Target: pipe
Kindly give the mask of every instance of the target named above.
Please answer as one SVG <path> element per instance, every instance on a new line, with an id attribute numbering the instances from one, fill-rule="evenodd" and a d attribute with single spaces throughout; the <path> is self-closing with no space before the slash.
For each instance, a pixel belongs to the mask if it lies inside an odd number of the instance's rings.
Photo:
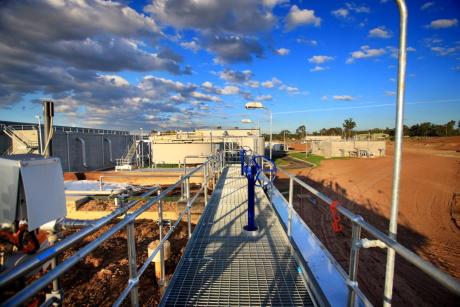
<path id="1" fill-rule="evenodd" d="M 54 107 L 54 103 L 51 101 L 47 100 L 43 101 L 43 109 L 44 129 L 45 145 L 43 150 L 43 154 L 46 158 L 52 155 L 52 139 L 54 132 L 53 127 Z"/>
<path id="2" fill-rule="evenodd" d="M 90 220 L 72 219 L 65 218 L 56 222 L 56 226 L 59 230 L 59 228 L 64 229 L 76 229 L 83 228 L 94 225 L 95 220 Z"/>
<path id="3" fill-rule="evenodd" d="M 78 137 L 75 139 L 81 143 L 82 165 L 86 168 L 88 167 L 87 165 L 86 154 L 86 150 L 85 141 L 80 137 Z"/>
<path id="4" fill-rule="evenodd" d="M 69 173 L 71 169 L 70 162 L 70 156 L 69 139 L 69 132 L 65 132 L 66 136 L 67 155 L 67 163 L 68 167 L 68 171 Z"/>
<path id="5" fill-rule="evenodd" d="M 395 132 L 394 166 L 393 179 L 389 232 L 390 238 L 396 240 L 397 231 L 400 183 L 401 162 L 402 154 L 403 132 L 404 101 L 405 85 L 407 42 L 407 20 L 408 14 L 406 5 L 404 0 L 396 0 L 400 15 L 400 27 L 398 69 L 397 98 Z M 390 247 L 387 251 L 387 257 L 385 279 L 383 307 L 391 307 L 394 281 L 395 250 Z"/>
<path id="6" fill-rule="evenodd" d="M 39 143 L 39 154 L 42 155 L 43 155 L 43 145 L 42 140 L 41 125 L 40 116 L 38 115 L 36 115 L 36 117 L 38 121 L 38 133 L 39 139 L 38 137 Z"/>
<path id="7" fill-rule="evenodd" d="M 109 138 L 105 137 L 104 136 L 104 141 L 106 141 L 109 145 L 109 159 L 110 163 L 113 163 L 112 147 L 112 142 Z"/>

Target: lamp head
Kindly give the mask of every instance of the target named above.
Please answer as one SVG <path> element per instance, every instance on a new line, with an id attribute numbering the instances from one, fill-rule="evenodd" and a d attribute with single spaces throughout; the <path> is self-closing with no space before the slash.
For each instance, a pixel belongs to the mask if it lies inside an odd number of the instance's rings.
<path id="1" fill-rule="evenodd" d="M 262 103 L 257 101 L 250 101 L 245 104 L 245 108 L 248 109 L 264 109 L 264 107 Z"/>

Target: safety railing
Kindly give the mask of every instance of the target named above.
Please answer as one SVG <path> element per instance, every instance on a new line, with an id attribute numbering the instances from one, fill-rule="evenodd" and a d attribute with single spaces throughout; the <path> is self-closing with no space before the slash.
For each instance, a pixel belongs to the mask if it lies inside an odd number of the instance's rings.
<path id="1" fill-rule="evenodd" d="M 204 201 L 206 206 L 208 199 L 208 183 L 211 179 L 214 183 L 220 175 L 224 164 L 219 155 L 210 157 L 206 161 L 172 185 L 161 191 L 156 187 L 148 190 L 137 199 L 120 206 L 111 213 L 104 217 L 94 221 L 88 226 L 56 243 L 51 247 L 39 252 L 10 270 L 0 274 L 0 288 L 23 276 L 29 272 L 37 268 L 50 260 L 56 261 L 58 255 L 117 218 L 124 214 L 123 218 L 112 227 L 93 241 L 78 250 L 71 256 L 55 266 L 49 271 L 25 287 L 2 304 L 2 306 L 19 306 L 48 285 L 53 283 L 53 292 L 43 304 L 48 305 L 54 302 L 62 301 L 58 287 L 58 278 L 82 259 L 120 230 L 126 228 L 127 232 L 129 275 L 128 285 L 121 293 L 114 305 L 119 306 L 129 294 L 133 306 L 139 306 L 138 284 L 140 276 L 144 273 L 151 262 L 160 251 L 160 263 L 164 269 L 164 243 L 169 238 L 186 214 L 187 220 L 188 237 L 192 236 L 191 217 L 191 208 L 200 194 L 204 192 Z M 136 260 L 135 230 L 134 223 L 136 218 L 158 202 L 159 204 L 159 221 L 160 243 L 138 270 Z M 187 204 L 165 236 L 162 235 L 163 227 L 162 211 L 163 211 L 162 199 L 179 187 L 185 181 L 187 200 Z M 203 182 L 201 187 L 192 197 L 190 187 L 190 177 L 203 169 Z M 146 203 L 132 213 L 127 212 L 144 199 L 149 199 Z M 165 283 L 163 274 L 161 282 Z M 151 196 L 156 192 L 157 196 Z"/>
<path id="2" fill-rule="evenodd" d="M 119 135 L 130 135 L 130 131 L 112 130 L 103 129 L 87 128 L 77 127 L 61 126 L 55 125 L 54 128 L 55 131 L 69 132 L 82 133 L 104 134 Z M 0 129 L 4 126 L 9 126 L 17 130 L 35 130 L 38 128 L 38 124 L 24 123 L 23 124 L 15 122 L 8 122 L 0 122 Z"/>
<path id="3" fill-rule="evenodd" d="M 360 297 L 362 301 L 368 304 L 368 300 L 359 288 L 358 283 L 358 272 L 359 252 L 361 248 L 392 248 L 396 253 L 458 296 L 460 293 L 460 282 L 456 279 L 439 269 L 410 250 L 391 237 L 367 222 L 362 216 L 355 214 L 335 201 L 285 170 L 278 168 L 278 171 L 286 175 L 289 179 L 288 199 L 285 198 L 271 182 L 270 194 L 273 202 L 273 194 L 274 192 L 287 203 L 287 215 L 286 232 L 292 243 L 293 229 L 292 227 L 294 215 L 299 220 L 303 220 L 293 208 L 294 194 L 294 184 L 296 183 L 305 189 L 315 198 L 320 200 L 328 206 L 333 216 L 333 229 L 337 230 L 341 230 L 340 218 L 334 214 L 334 210 L 351 221 L 352 226 L 352 232 L 350 254 L 348 273 L 344 273 L 349 291 L 347 306 L 355 306 L 357 303 L 357 298 Z M 361 231 L 364 229 L 371 236 L 376 239 L 372 240 L 361 237 Z M 339 268 L 339 271 L 342 275 L 345 271 Z"/>

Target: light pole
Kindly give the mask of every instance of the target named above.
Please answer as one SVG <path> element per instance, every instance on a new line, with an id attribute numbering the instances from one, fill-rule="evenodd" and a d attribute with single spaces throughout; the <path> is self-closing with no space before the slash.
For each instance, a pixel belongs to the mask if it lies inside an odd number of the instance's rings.
<path id="1" fill-rule="evenodd" d="M 140 128 L 140 146 L 141 146 L 140 150 L 141 160 L 141 164 L 142 168 L 144 167 L 144 163 L 143 148 L 143 128 Z"/>
<path id="2" fill-rule="evenodd" d="M 35 115 L 35 119 L 36 117 L 38 121 L 38 128 L 39 144 L 39 152 L 41 156 L 43 154 L 42 145 L 41 127 L 40 115 L 39 117 L 39 115 Z"/>
<path id="3" fill-rule="evenodd" d="M 254 101 L 252 101 L 245 104 L 245 106 L 246 109 L 262 109 L 266 110 L 269 114 L 270 124 L 270 138 L 269 147 L 270 145 L 269 152 L 269 156 L 271 161 L 272 159 L 272 114 L 271 110 L 266 107 L 260 102 Z"/>

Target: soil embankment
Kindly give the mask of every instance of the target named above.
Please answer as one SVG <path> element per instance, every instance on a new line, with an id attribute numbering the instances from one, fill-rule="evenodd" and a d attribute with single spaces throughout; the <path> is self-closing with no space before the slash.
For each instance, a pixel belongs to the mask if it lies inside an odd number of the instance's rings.
<path id="1" fill-rule="evenodd" d="M 404 143 L 399 214 L 398 241 L 451 275 L 460 278 L 460 230 L 452 219 L 451 208 L 456 195 L 460 195 L 460 143 L 460 137 L 450 137 L 415 141 L 409 140 Z M 390 210 L 393 167 L 393 143 L 387 145 L 387 156 L 382 158 L 321 161 L 321 166 L 314 168 L 301 168 L 288 170 L 320 190 L 360 215 L 382 231 L 387 232 Z M 448 306 L 458 303 L 459 298 L 454 296 L 422 272 L 398 257 L 396 263 L 396 274 L 394 292 L 394 304 L 400 306 Z M 295 192 L 296 207 L 306 222 L 324 243 L 344 268 L 348 271 L 348 264 L 351 229 L 349 222 L 344 220 L 344 232 L 337 234 L 332 231 L 328 208 L 324 206 L 312 206 L 303 196 L 308 193 L 297 186 Z M 360 250 L 359 284 L 374 304 L 381 305 L 383 292 L 386 252 L 378 249 Z M 288 182 L 281 174 L 277 184 L 281 190 L 287 190 Z M 362 237 L 369 237 L 365 232 Z"/>

